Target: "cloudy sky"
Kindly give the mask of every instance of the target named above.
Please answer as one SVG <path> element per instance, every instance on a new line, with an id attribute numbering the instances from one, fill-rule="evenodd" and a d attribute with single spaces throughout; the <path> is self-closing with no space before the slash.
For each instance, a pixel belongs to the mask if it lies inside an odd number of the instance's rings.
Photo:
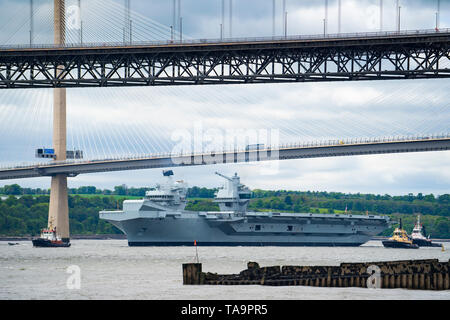
<path id="1" fill-rule="evenodd" d="M 230 130 L 247 130 L 279 132 L 280 142 L 301 142 L 334 139 L 346 139 L 441 134 L 450 132 L 450 80 L 415 80 L 407 81 L 208 86 L 197 87 L 68 89 L 68 149 L 83 149 L 87 159 L 171 151 L 178 142 L 177 138 L 194 133 L 196 128 L 224 136 Z M 440 194 L 450 192 L 450 152 L 431 152 L 297 160 L 255 164 L 223 165 L 175 169 L 176 176 L 192 185 L 215 187 L 222 183 L 221 178 L 214 175 L 215 170 L 230 175 L 237 171 L 243 182 L 252 188 L 335 191 L 385 194 L 428 193 Z M 34 161 L 34 148 L 51 145 L 52 125 L 52 89 L 0 91 L 0 166 Z M 83 42 L 122 41 L 124 34 L 124 1 L 100 0 L 82 1 Z M 229 1 L 225 0 L 224 37 L 272 36 L 272 0 L 233 0 L 231 29 L 229 21 Z M 173 21 L 172 0 L 131 0 L 132 37 L 134 41 L 151 41 L 168 39 Z M 181 0 L 183 38 L 219 38 L 222 20 L 221 0 Z M 0 0 L 0 44 L 9 45 L 30 43 L 29 0 Z M 324 1 L 287 0 L 288 35 L 323 33 Z M 94 185 L 101 188 L 112 188 L 116 185 L 151 186 L 161 178 L 161 169 L 83 175 L 69 180 L 69 186 Z M 379 31 L 379 0 L 363 1 L 342 0 L 342 33 Z M 433 29 L 436 22 L 436 1 L 400 0 L 402 29 Z M 52 43 L 52 0 L 34 0 L 32 43 Z M 384 0 L 383 30 L 395 30 L 395 0 Z M 50 178 L 34 178 L 25 180 L 0 181 L 0 185 L 15 183 L 32 187 L 50 187 Z M 337 1 L 329 0 L 328 33 L 337 33 Z M 441 0 L 440 28 L 450 27 L 450 0 Z M 275 34 L 282 34 L 282 0 L 276 0 Z M 71 28 L 67 30 L 68 42 L 79 42 L 81 34 L 76 22 L 69 20 Z M 71 11 L 78 1 L 68 0 L 66 5 Z"/>

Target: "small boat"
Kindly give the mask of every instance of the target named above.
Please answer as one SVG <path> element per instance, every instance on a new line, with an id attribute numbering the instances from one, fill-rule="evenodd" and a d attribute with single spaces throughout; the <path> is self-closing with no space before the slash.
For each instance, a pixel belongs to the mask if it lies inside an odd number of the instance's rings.
<path id="1" fill-rule="evenodd" d="M 15 243 L 9 242 L 7 243 L 12 246 L 13 245 L 19 245 L 19 243 Z"/>
<path id="2" fill-rule="evenodd" d="M 429 234 L 427 238 L 425 228 L 420 222 L 420 214 L 419 216 L 418 214 L 417 221 L 412 232 L 411 236 L 413 243 L 418 245 L 420 247 L 441 247 L 441 244 L 434 243 L 433 244 L 431 239 L 429 239 Z"/>
<path id="3" fill-rule="evenodd" d="M 416 249 L 420 247 L 418 245 L 413 243 L 412 239 L 408 236 L 406 231 L 402 228 L 402 222 L 400 218 L 400 226 L 394 230 L 393 236 L 391 237 L 387 240 L 382 241 L 382 243 L 384 247 L 395 248 L 409 248 Z"/>
<path id="4" fill-rule="evenodd" d="M 32 239 L 33 246 L 36 247 L 70 247 L 70 242 L 63 242 L 59 236 L 57 236 L 56 229 L 57 228 L 46 228 L 48 229 L 43 229 L 39 238 L 36 238 Z"/>

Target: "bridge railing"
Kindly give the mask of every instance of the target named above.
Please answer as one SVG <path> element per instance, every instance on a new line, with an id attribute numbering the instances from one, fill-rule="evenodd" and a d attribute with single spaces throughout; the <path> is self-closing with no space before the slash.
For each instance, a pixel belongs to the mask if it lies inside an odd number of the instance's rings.
<path id="1" fill-rule="evenodd" d="M 0 166 L 0 170 L 5 170 L 24 169 L 44 167 L 61 165 L 80 164 L 113 161 L 144 160 L 154 158 L 173 158 L 189 156 L 200 156 L 208 154 L 239 153 L 249 152 L 245 147 L 231 150 L 213 150 L 205 151 L 202 153 L 184 152 L 176 153 L 167 152 L 161 153 L 143 154 L 131 156 L 122 156 L 97 159 L 81 159 L 65 160 L 46 162 L 32 163 L 34 164 L 25 163 L 14 166 Z M 264 150 L 282 150 L 299 148 L 324 147 L 332 147 L 350 145 L 360 145 L 367 144 L 405 142 L 421 141 L 441 139 L 450 139 L 450 133 L 446 134 L 421 136 L 406 136 L 363 138 L 350 138 L 325 140 L 296 143 L 289 143 L 278 145 L 267 146 Z"/>
<path id="2" fill-rule="evenodd" d="M 441 29 L 430 29 L 412 30 L 373 32 L 349 33 L 334 33 L 307 35 L 275 36 L 263 37 L 246 37 L 228 38 L 194 39 L 147 41 L 94 42 L 86 43 L 65 43 L 64 45 L 48 44 L 36 44 L 0 45 L 0 50 L 17 49 L 47 49 L 70 48 L 94 48 L 98 47 L 145 46 L 178 45 L 207 44 L 233 43 L 246 42 L 282 41 L 322 40 L 331 39 L 371 38 L 385 37 L 406 36 L 421 35 L 446 33 L 450 33 L 450 28 L 443 28 Z"/>

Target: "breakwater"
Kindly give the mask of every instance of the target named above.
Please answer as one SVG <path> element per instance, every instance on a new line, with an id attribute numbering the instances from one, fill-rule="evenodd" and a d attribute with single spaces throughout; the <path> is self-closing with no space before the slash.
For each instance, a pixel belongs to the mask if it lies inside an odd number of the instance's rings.
<path id="1" fill-rule="evenodd" d="M 256 285 L 279 286 L 306 286 L 329 287 L 352 287 L 375 288 L 401 288 L 427 290 L 450 290 L 450 261 L 440 263 L 438 259 L 427 259 L 425 260 L 411 260 L 356 263 L 342 263 L 338 266 L 272 266 L 260 267 L 257 262 L 249 262 L 246 269 L 237 274 L 230 274 L 226 275 L 208 272 L 202 272 L 202 263 L 193 263 L 183 264 L 183 284 L 188 285 Z"/>

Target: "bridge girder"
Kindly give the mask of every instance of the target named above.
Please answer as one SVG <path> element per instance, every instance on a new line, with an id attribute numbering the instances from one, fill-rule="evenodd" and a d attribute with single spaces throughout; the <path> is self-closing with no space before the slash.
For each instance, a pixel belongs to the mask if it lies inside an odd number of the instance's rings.
<path id="1" fill-rule="evenodd" d="M 375 80 L 435 78 L 450 77 L 450 30 L 446 32 L 420 34 L 400 34 L 387 36 L 342 38 L 314 40 L 300 40 L 256 41 L 221 43 L 184 43 L 180 44 L 116 46 L 15 49 L 0 49 L 0 88 L 80 87 L 190 85 L 213 84 L 259 83 L 326 81 Z"/>

